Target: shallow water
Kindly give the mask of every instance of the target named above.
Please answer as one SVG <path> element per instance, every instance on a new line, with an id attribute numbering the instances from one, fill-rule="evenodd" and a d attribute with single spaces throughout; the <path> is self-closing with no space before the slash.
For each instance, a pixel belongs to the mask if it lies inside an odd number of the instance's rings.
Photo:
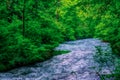
<path id="1" fill-rule="evenodd" d="M 38 63 L 34 65 L 23 67 L 19 67 L 21 68 L 14 69 L 10 71 L 2 73 L 0 73 L 0 80 L 100 80 L 100 76 L 97 74 L 98 70 L 100 74 L 111 74 L 110 70 L 113 70 L 113 66 L 109 67 L 108 67 L 105 65 L 101 67 L 99 66 L 102 65 L 95 61 L 93 56 L 96 54 L 96 46 L 101 46 L 102 51 L 111 51 L 111 49 L 109 43 L 105 43 L 100 40 L 96 39 L 81 39 L 83 40 L 69 41 L 64 43 L 59 45 L 59 46 L 54 49 L 57 50 L 67 50 L 71 51 L 67 54 L 64 54 L 56 56 L 55 56 L 49 60 L 46 61 L 41 63 Z M 99 70 L 100 69 L 102 70 Z"/>

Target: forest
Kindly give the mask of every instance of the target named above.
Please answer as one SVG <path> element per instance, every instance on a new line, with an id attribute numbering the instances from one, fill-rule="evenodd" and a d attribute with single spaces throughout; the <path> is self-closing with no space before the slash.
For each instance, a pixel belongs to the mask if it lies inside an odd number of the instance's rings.
<path id="1" fill-rule="evenodd" d="M 41 62 L 46 60 L 57 54 L 54 54 L 54 48 L 60 44 L 61 43 L 67 41 L 89 38 L 98 38 L 102 40 L 104 42 L 109 42 L 111 45 L 113 51 L 113 55 L 115 55 L 119 58 L 117 58 L 118 63 L 120 63 L 120 2 L 119 0 L 1 0 L 0 3 L 0 71 L 4 71 L 12 69 L 16 67 L 22 66 L 38 62 Z M 120 64 L 116 67 L 116 72 L 115 76 L 119 78 L 120 74 Z"/>

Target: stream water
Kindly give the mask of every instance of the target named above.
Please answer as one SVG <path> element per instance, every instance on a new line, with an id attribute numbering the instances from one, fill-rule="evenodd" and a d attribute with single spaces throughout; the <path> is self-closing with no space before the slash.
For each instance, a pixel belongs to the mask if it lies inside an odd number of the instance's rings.
<path id="1" fill-rule="evenodd" d="M 57 50 L 67 50 L 71 51 L 69 53 L 56 56 L 55 56 L 49 60 L 46 61 L 41 63 L 38 63 L 34 65 L 22 67 L 15 69 L 12 70 L 7 72 L 1 73 L 0 74 L 0 80 L 100 80 L 100 75 L 111 74 L 114 69 L 114 66 L 112 62 L 109 60 L 111 60 L 110 56 L 108 59 L 106 59 L 109 65 L 110 64 L 109 68 L 106 64 L 105 66 L 105 64 L 101 66 L 101 64 L 94 59 L 94 54 L 95 56 L 97 51 L 96 47 L 99 46 L 100 46 L 102 51 L 105 52 L 111 52 L 110 44 L 109 43 L 105 43 L 98 39 L 94 39 L 90 38 L 92 39 L 85 39 L 73 41 L 69 41 L 59 45 L 59 46 L 54 49 Z M 114 80 L 112 79 L 107 79 L 110 80 Z M 97 59 L 97 56 L 96 57 Z"/>

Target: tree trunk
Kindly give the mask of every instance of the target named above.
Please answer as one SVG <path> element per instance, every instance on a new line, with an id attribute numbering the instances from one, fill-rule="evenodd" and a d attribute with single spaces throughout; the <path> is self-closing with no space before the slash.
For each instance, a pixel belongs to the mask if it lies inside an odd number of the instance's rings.
<path id="1" fill-rule="evenodd" d="M 6 7 L 8 12 L 7 13 L 7 19 L 10 24 L 12 21 L 12 17 L 11 6 L 11 2 L 12 1 L 8 0 L 6 2 L 6 6 L 8 7 Z"/>
<path id="2" fill-rule="evenodd" d="M 56 16 L 56 20 L 59 21 L 59 10 L 60 4 L 60 0 L 58 0 L 57 3 L 57 7 Z"/>
<path id="3" fill-rule="evenodd" d="M 22 18 L 23 24 L 22 26 L 23 36 L 25 36 L 25 0 L 23 0 L 23 14 Z"/>

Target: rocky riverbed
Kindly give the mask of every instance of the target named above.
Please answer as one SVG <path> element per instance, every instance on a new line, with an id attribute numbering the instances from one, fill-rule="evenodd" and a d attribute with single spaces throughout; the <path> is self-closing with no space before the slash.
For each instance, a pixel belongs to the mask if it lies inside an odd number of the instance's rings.
<path id="1" fill-rule="evenodd" d="M 105 59 L 106 59 L 107 66 L 106 64 L 103 64 L 99 63 L 99 60 L 96 61 L 96 58 L 97 60 L 99 56 L 96 56 L 98 50 L 95 48 L 100 46 L 103 53 L 104 52 L 106 54 L 109 52 L 111 52 L 110 44 L 109 43 L 105 43 L 98 39 L 81 39 L 83 40 L 69 41 L 59 45 L 55 50 L 67 50 L 71 51 L 69 53 L 56 56 L 55 56 L 49 60 L 46 61 L 41 63 L 38 63 L 34 65 L 23 67 L 19 67 L 21 68 L 14 69 L 10 71 L 2 73 L 0 73 L 0 80 L 100 80 L 101 75 L 112 74 L 113 69 L 114 71 L 114 66 L 112 61 L 109 61 L 113 58 L 109 56 L 108 58 L 106 57 L 102 58 Z M 114 80 L 113 78 L 105 79 L 108 80 Z M 103 61 L 102 63 L 104 63 Z M 108 63 L 109 65 L 108 67 Z"/>

